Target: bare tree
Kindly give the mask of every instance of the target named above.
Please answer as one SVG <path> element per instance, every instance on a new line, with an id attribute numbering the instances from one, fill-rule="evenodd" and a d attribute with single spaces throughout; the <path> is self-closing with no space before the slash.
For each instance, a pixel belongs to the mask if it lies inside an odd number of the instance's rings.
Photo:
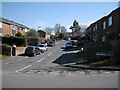
<path id="1" fill-rule="evenodd" d="M 65 28 L 66 27 L 60 24 L 56 24 L 54 27 L 54 32 L 57 33 L 63 33 L 67 31 L 67 29 Z"/>
<path id="2" fill-rule="evenodd" d="M 47 27 L 46 26 L 45 30 L 47 33 L 47 34 L 51 35 L 53 31 L 53 28 Z"/>

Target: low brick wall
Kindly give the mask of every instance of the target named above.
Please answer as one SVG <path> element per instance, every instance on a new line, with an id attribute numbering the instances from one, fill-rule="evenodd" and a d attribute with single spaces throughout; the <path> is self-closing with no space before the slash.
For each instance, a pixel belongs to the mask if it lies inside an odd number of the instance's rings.
<path id="1" fill-rule="evenodd" d="M 16 56 L 22 54 L 24 54 L 26 47 L 16 47 Z"/>

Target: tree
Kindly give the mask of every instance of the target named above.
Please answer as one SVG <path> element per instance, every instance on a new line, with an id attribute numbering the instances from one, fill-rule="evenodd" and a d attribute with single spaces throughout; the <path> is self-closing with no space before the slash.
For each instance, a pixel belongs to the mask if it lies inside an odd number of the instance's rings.
<path id="1" fill-rule="evenodd" d="M 60 39 L 63 39 L 64 38 L 64 34 L 62 33 L 59 34 Z"/>
<path id="2" fill-rule="evenodd" d="M 18 32 L 14 35 L 18 37 L 23 37 L 23 35 L 19 32 Z"/>
<path id="3" fill-rule="evenodd" d="M 39 38 L 38 32 L 34 29 L 30 29 L 29 33 L 28 31 L 27 34 L 25 36 L 26 38 L 37 39 Z"/>
<path id="4" fill-rule="evenodd" d="M 53 28 L 47 27 L 46 26 L 45 30 L 47 34 L 51 35 L 53 31 Z"/>
<path id="5" fill-rule="evenodd" d="M 54 32 L 57 33 L 64 33 L 68 30 L 65 28 L 66 27 L 60 24 L 56 24 L 54 27 Z"/>
<path id="6" fill-rule="evenodd" d="M 80 32 L 81 27 L 80 26 L 79 24 L 75 19 L 73 23 L 73 29 L 74 27 L 73 32 Z"/>

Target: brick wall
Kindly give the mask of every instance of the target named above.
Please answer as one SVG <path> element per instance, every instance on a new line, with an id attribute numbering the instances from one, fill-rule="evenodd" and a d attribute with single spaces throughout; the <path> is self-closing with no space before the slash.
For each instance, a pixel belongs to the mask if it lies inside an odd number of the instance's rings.
<path id="1" fill-rule="evenodd" d="M 9 24 L 3 23 L 2 24 L 2 36 L 9 34 L 7 35 L 11 34 L 9 33 L 13 31 L 9 30 L 11 29 L 11 26 Z"/>
<path id="2" fill-rule="evenodd" d="M 16 47 L 16 55 L 23 54 L 24 54 L 26 47 Z"/>

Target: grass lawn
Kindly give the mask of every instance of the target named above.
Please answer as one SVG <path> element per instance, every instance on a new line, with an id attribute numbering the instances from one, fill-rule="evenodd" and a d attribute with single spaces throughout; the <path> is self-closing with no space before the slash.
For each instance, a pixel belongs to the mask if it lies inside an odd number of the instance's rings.
<path id="1" fill-rule="evenodd" d="M 1 55 L 0 53 L 0 60 L 4 60 L 10 57 L 10 56 Z"/>

